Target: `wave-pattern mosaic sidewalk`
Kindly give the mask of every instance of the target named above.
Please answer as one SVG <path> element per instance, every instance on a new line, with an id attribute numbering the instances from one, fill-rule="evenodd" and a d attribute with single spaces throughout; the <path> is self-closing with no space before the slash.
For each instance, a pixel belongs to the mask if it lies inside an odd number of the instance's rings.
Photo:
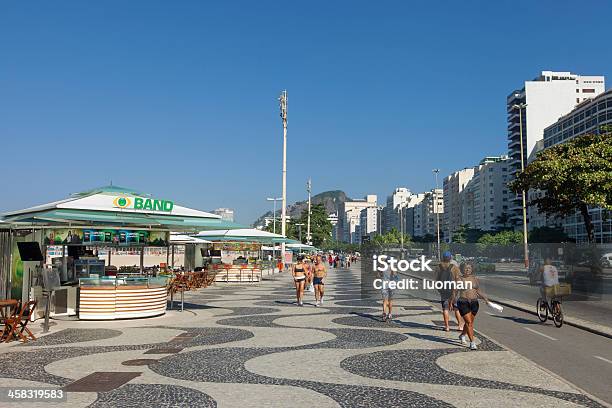
<path id="1" fill-rule="evenodd" d="M 397 300 L 393 321 L 380 321 L 380 299 L 361 299 L 358 270 L 331 270 L 326 283 L 325 304 L 315 308 L 313 295 L 307 293 L 304 307 L 296 306 L 292 282 L 287 274 L 278 275 L 255 286 L 219 285 L 186 295 L 185 312 L 170 311 L 164 316 L 152 319 L 109 322 L 59 321 L 52 333 L 28 345 L 15 344 L 0 349 L 0 380 L 4 386 L 28 387 L 51 386 L 69 390 L 66 406 L 79 407 L 321 407 L 481 407 L 502 406 L 547 407 L 580 406 L 597 407 L 601 405 L 575 388 L 532 363 L 479 335 L 479 351 L 470 351 L 457 339 L 457 332 L 445 332 L 435 323 L 441 318 L 436 306 L 418 299 Z"/>

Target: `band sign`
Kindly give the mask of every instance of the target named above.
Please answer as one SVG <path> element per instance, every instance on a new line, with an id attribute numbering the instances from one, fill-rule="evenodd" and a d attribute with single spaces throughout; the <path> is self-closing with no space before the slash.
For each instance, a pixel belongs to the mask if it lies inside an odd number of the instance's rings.
<path id="1" fill-rule="evenodd" d="M 114 206 L 116 207 L 125 209 L 130 208 L 137 210 L 145 210 L 154 211 L 171 212 L 173 208 L 174 203 L 172 201 L 138 197 L 133 197 L 119 196 L 121 197 L 116 197 L 113 201 Z"/>

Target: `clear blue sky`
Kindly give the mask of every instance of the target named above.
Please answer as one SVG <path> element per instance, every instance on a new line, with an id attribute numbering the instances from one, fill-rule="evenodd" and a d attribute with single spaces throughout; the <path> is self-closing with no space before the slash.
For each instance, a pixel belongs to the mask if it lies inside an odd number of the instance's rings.
<path id="1" fill-rule="evenodd" d="M 432 167 L 440 167 L 443 174 L 477 163 L 483 156 L 506 153 L 505 96 L 544 69 L 606 75 L 612 82 L 609 23 L 612 7 L 610 2 L 519 1 L 441 2 L 387 1 L 218 2 L 149 1 L 5 1 L 0 4 L 0 211 L 16 209 L 65 197 L 69 193 L 114 182 L 203 210 L 223 206 L 235 208 L 238 222 L 249 223 L 270 207 L 264 197 L 280 194 L 281 127 L 276 96 L 285 87 L 289 93 L 288 201 L 304 199 L 306 179 L 312 176 L 314 193 L 339 188 L 354 198 L 375 192 L 381 201 L 397 185 L 419 191 L 433 187 Z"/>

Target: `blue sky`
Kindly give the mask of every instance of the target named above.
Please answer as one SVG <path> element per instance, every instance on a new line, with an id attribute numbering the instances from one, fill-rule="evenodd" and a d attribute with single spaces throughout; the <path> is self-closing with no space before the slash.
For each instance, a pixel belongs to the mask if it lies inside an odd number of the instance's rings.
<path id="1" fill-rule="evenodd" d="M 340 188 L 353 198 L 376 192 L 381 200 L 397 185 L 423 192 L 433 186 L 432 168 L 440 167 L 443 174 L 477 163 L 483 156 L 506 153 L 505 96 L 544 69 L 610 76 L 609 19 L 612 3 L 599 1 L 577 3 L 560 1 L 367 2 L 363 1 L 253 2 L 157 1 L 0 2 L 0 211 L 16 209 L 65 197 L 68 193 L 112 183 L 135 188 L 194 208 L 207 209 L 224 206 L 235 208 L 238 222 L 249 223 L 270 207 L 264 198 L 281 193 L 281 125 L 276 97 L 283 88 L 289 92 L 288 201 L 305 199 L 305 182 L 312 176 L 314 193 Z"/>

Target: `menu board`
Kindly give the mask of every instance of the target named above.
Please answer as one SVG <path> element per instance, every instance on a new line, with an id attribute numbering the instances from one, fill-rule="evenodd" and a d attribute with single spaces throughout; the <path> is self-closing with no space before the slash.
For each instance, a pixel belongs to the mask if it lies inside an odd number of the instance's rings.
<path id="1" fill-rule="evenodd" d="M 162 246 L 168 246 L 169 234 L 167 231 L 129 230 L 112 230 L 108 229 L 100 230 L 89 229 L 83 231 L 83 244 L 93 245 L 97 244 L 126 246 L 135 245 Z"/>
<path id="2" fill-rule="evenodd" d="M 257 243 L 232 242 L 231 242 L 217 242 L 213 243 L 213 250 L 230 251 L 259 251 L 261 248 L 261 244 Z"/>

